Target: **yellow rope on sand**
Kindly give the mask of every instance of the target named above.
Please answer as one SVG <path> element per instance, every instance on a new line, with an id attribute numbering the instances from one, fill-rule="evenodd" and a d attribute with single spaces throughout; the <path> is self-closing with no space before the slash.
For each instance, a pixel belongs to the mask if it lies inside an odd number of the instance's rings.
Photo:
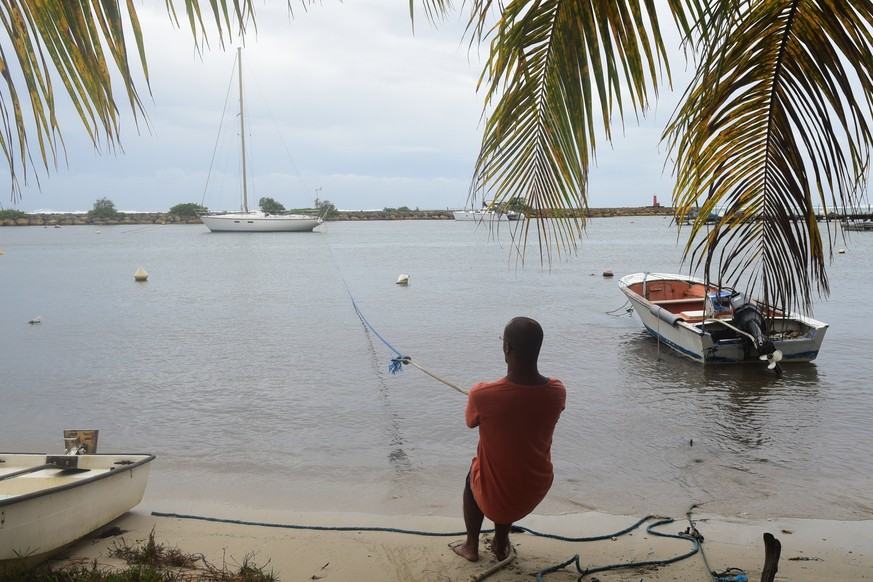
<path id="1" fill-rule="evenodd" d="M 493 574 L 504 568 L 517 558 L 517 553 L 515 547 L 513 546 L 509 555 L 503 560 L 491 567 L 477 574 L 471 575 L 470 582 L 479 582 Z"/>
<path id="2" fill-rule="evenodd" d="M 428 375 L 441 382 L 451 387 L 461 393 L 467 396 L 468 391 L 457 385 L 431 372 L 412 361 L 410 357 L 404 356 L 400 361 L 404 364 L 409 364 L 417 368 Z"/>

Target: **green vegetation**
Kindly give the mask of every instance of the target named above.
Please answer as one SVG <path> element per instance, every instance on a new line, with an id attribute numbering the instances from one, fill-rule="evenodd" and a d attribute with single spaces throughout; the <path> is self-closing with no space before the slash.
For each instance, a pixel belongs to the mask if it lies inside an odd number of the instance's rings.
<path id="1" fill-rule="evenodd" d="M 262 197 L 259 201 L 259 207 L 262 212 L 269 214 L 282 214 L 286 212 L 286 208 L 280 203 L 273 199 L 269 197 Z"/>
<path id="2" fill-rule="evenodd" d="M 7 209 L 5 210 L 0 210 L 0 220 L 15 219 L 21 218 L 25 218 L 28 216 L 25 212 L 15 209 Z"/>
<path id="3" fill-rule="evenodd" d="M 182 203 L 174 206 L 169 209 L 169 214 L 176 215 L 182 217 L 192 217 L 208 212 L 208 208 L 195 203 Z"/>
<path id="4" fill-rule="evenodd" d="M 328 200 L 321 200 L 316 197 L 315 206 L 316 214 L 326 219 L 338 213 L 335 205 Z"/>
<path id="5" fill-rule="evenodd" d="M 88 216 L 92 218 L 109 220 L 113 220 L 117 218 L 119 214 L 115 207 L 114 202 L 107 198 L 103 197 L 94 202 L 93 208 L 88 212 Z"/>
<path id="6" fill-rule="evenodd" d="M 242 564 L 216 566 L 207 562 L 202 554 L 187 554 L 176 548 L 156 543 L 153 529 L 147 541 L 138 546 L 132 546 L 123 538 L 110 549 L 109 557 L 123 559 L 129 566 L 125 569 L 99 567 L 96 561 L 88 565 L 72 564 L 58 568 L 39 567 L 35 569 L 11 574 L 0 575 L 0 582 L 277 582 L 278 578 L 273 572 L 253 563 L 251 554 L 244 557 Z"/>

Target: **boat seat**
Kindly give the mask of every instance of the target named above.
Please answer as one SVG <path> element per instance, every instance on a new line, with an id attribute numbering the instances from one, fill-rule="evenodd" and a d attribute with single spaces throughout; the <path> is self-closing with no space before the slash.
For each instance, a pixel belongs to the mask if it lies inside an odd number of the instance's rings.
<path id="1" fill-rule="evenodd" d="M 704 321 L 706 319 L 704 310 L 689 310 L 678 313 L 679 317 L 689 323 L 696 323 Z M 724 311 L 714 314 L 710 319 L 731 319 L 733 315 L 732 311 Z"/>
<path id="2" fill-rule="evenodd" d="M 702 322 L 704 318 L 704 310 L 690 310 L 679 313 L 679 317 L 689 323 Z"/>
<path id="3" fill-rule="evenodd" d="M 652 301 L 653 304 L 658 305 L 668 305 L 681 304 L 685 303 L 692 304 L 699 302 L 702 303 L 705 299 L 701 297 L 685 297 L 685 298 L 662 300 L 656 300 Z"/>

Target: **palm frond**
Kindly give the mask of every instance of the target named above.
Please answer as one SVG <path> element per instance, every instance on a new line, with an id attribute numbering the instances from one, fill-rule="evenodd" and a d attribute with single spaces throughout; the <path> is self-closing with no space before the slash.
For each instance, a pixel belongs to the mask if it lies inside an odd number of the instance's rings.
<path id="1" fill-rule="evenodd" d="M 56 114 L 56 91 L 51 79 L 56 79 L 62 84 L 95 148 L 112 152 L 119 144 L 119 111 L 115 99 L 116 91 L 112 83 L 113 70 L 119 73 L 135 123 L 147 119 L 131 70 L 132 59 L 125 30 L 125 22 L 130 26 L 139 62 L 148 86 L 148 72 L 143 39 L 133 0 L 128 0 L 123 4 L 117 0 L 4 0 L 0 5 L 0 15 L 13 55 L 0 48 L 0 72 L 5 82 L 5 91 L 0 89 L 0 117 L 2 121 L 0 145 L 10 170 L 12 202 L 17 201 L 21 193 L 19 177 L 26 185 L 33 165 L 30 140 L 35 139 L 43 166 L 47 171 L 56 164 L 63 150 L 63 141 Z M 246 24 L 253 15 L 251 0 L 235 0 L 231 2 L 209 2 L 221 42 L 231 34 L 231 23 L 235 23 L 240 33 L 244 33 Z M 199 1 L 185 0 L 185 6 L 196 40 L 198 32 L 205 41 L 207 28 L 201 19 Z M 174 16 L 173 1 L 167 0 L 168 11 Z"/>
<path id="2" fill-rule="evenodd" d="M 703 27 L 718 33 L 708 39 L 695 77 L 665 134 L 676 157 L 674 201 L 679 225 L 700 201 L 701 207 L 684 251 L 694 266 L 716 267 L 716 277 L 731 285 L 743 284 L 779 308 L 810 312 L 813 296 L 829 294 L 823 233 L 816 219 L 816 207 L 852 206 L 862 197 L 870 156 L 871 132 L 868 123 L 873 85 L 873 55 L 870 50 L 873 19 L 873 4 L 867 1 L 819 2 L 808 0 L 760 0 L 753 2 L 722 1 Z M 711 233 L 705 234 L 705 217 L 718 208 L 725 214 Z M 827 238 L 832 241 L 836 231 L 825 221 Z M 861 101 L 854 97 L 858 87 Z"/>
<path id="3" fill-rule="evenodd" d="M 486 29 L 492 10 L 491 0 L 473 0 L 468 32 L 490 40 L 490 58 L 480 81 L 486 85 L 486 109 L 493 108 L 488 116 L 470 194 L 471 198 L 487 192 L 497 203 L 515 198 L 524 201 L 529 217 L 537 219 L 541 258 L 553 245 L 558 251 L 574 249 L 578 235 L 584 230 L 587 201 L 587 178 L 599 131 L 605 131 L 606 140 L 612 139 L 609 128 L 614 116 L 622 116 L 626 100 L 639 112 L 647 108 L 650 86 L 657 93 L 659 68 L 667 59 L 653 2 L 640 1 L 514 0 L 500 7 L 497 23 Z M 559 215 L 563 220 L 545 220 Z"/>

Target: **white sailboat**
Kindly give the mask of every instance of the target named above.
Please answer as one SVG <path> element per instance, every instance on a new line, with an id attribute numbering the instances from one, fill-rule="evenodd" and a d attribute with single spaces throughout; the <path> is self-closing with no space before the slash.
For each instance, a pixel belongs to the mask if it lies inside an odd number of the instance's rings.
<path id="1" fill-rule="evenodd" d="M 237 61 L 237 68 L 239 87 L 239 110 L 241 146 L 242 188 L 242 206 L 239 211 L 219 212 L 212 212 L 199 216 L 203 222 L 211 232 L 301 232 L 312 231 L 324 221 L 321 217 L 301 214 L 270 214 L 258 211 L 250 210 L 248 204 L 248 187 L 245 138 L 246 133 L 243 101 L 244 97 L 241 55 L 241 48 L 238 48 Z"/>

